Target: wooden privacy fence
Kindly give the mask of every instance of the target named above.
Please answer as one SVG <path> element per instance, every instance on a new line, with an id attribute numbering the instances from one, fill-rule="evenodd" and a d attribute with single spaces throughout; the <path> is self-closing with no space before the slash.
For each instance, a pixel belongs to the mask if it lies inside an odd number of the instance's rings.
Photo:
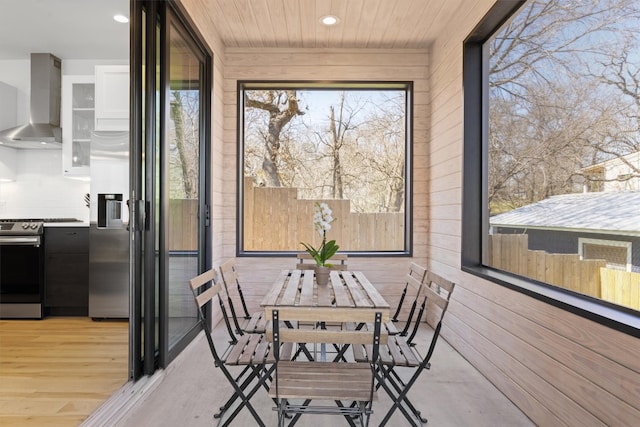
<path id="1" fill-rule="evenodd" d="M 197 241 L 198 237 L 197 227 L 198 223 L 198 199 L 171 199 L 169 203 L 169 246 L 170 250 L 179 251 L 193 251 L 198 249 Z"/>
<path id="2" fill-rule="evenodd" d="M 246 178 L 244 185 L 244 249 L 251 251 L 300 251 L 304 250 L 300 242 L 309 243 L 316 247 L 321 244 L 321 236 L 314 230 L 313 223 L 314 203 L 319 202 L 326 202 L 332 210 L 336 221 L 332 223 L 332 228 L 327 234 L 327 240 L 335 239 L 341 251 L 374 250 L 403 250 L 405 229 L 404 213 L 360 213 L 350 212 L 350 200 L 298 200 L 297 188 L 271 187 L 254 187 L 252 178 Z"/>
<path id="3" fill-rule="evenodd" d="M 640 310 L 640 273 L 630 272 L 605 268 L 600 270 L 602 295 L 602 299 L 638 310 Z"/>
<path id="4" fill-rule="evenodd" d="M 524 234 L 494 234 L 489 237 L 490 265 L 496 268 L 514 273 L 540 281 L 606 300 L 621 305 L 640 310 L 640 274 L 606 268 L 606 260 L 580 260 L 579 254 L 551 254 L 541 250 L 528 250 L 528 236 Z"/>

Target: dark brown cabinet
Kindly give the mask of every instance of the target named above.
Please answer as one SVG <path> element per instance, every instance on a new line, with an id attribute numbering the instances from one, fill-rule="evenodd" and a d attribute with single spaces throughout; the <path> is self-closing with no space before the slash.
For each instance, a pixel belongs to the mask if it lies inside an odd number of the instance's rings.
<path id="1" fill-rule="evenodd" d="M 56 316 L 88 316 L 89 264 L 89 234 L 88 227 L 45 227 L 45 314 Z"/>

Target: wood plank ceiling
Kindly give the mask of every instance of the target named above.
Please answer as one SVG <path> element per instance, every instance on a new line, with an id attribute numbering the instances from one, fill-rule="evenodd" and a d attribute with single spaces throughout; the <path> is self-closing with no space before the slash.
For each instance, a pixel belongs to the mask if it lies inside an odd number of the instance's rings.
<path id="1" fill-rule="evenodd" d="M 436 35 L 444 31 L 456 14 L 464 14 L 469 7 L 464 7 L 464 0 L 203 0 L 226 47 L 239 48 L 389 48 L 397 49 L 410 48 L 427 48 Z M 326 15 L 336 15 L 339 19 L 338 24 L 329 28 L 319 23 L 319 19 Z"/>

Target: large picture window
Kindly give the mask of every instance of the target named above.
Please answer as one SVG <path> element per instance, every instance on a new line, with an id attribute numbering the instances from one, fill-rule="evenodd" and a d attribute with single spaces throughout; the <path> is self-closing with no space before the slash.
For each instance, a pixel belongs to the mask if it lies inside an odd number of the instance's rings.
<path id="1" fill-rule="evenodd" d="M 499 1 L 465 43 L 465 200 L 463 266 L 477 273 L 481 272 L 511 286 L 523 288 L 560 301 L 580 304 L 598 312 L 594 303 L 632 313 L 640 310 L 640 116 L 640 3 L 632 0 L 610 0 L 595 2 L 579 2 L 568 0 L 536 0 L 525 2 Z M 608 253 L 590 242 L 608 241 Z M 629 263 L 623 271 L 616 264 Z M 612 254 L 612 248 L 625 251 Z"/>
<path id="2" fill-rule="evenodd" d="M 410 223 L 410 131 L 411 83 L 329 83 L 299 82 L 292 83 L 240 82 L 239 87 L 239 163 L 239 198 L 241 205 L 239 233 L 240 253 L 288 253 L 303 251 L 302 242 L 318 245 L 322 238 L 314 229 L 313 218 L 316 203 L 327 203 L 335 219 L 326 235 L 327 239 L 335 239 L 342 252 L 392 255 L 410 253 L 409 227 Z"/>

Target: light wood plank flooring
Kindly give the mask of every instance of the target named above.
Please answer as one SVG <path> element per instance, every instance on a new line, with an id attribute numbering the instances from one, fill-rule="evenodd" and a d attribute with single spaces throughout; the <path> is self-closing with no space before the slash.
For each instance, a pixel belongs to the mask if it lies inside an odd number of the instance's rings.
<path id="1" fill-rule="evenodd" d="M 128 323 L 124 321 L 93 321 L 89 318 L 66 317 L 55 317 L 42 320 L 0 320 L 0 425 L 4 427 L 36 426 L 41 427 L 54 426 L 59 427 L 76 426 L 96 409 L 128 380 Z"/>

